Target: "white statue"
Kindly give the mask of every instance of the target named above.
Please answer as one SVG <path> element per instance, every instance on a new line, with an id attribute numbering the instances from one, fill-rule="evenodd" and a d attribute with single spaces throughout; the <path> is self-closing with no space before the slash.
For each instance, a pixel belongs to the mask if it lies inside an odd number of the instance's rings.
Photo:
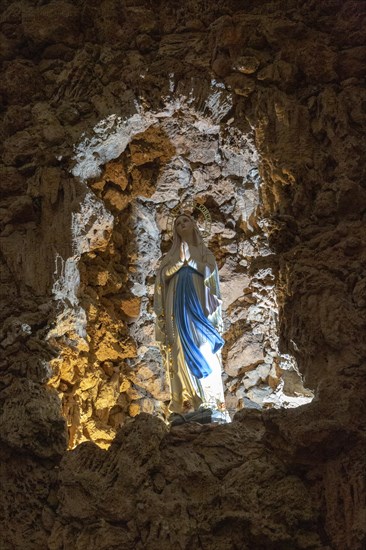
<path id="1" fill-rule="evenodd" d="M 220 351 L 224 343 L 220 334 L 223 328 L 218 273 L 215 257 L 205 245 L 200 232 L 193 218 L 187 214 L 181 214 L 175 220 L 173 230 L 173 243 L 171 249 L 162 260 L 156 276 L 154 309 L 156 314 L 156 339 L 162 349 L 165 365 L 169 373 L 171 396 L 169 408 L 171 413 L 183 414 L 208 408 L 212 410 L 212 420 L 223 422 L 230 422 L 230 417 L 225 407 L 221 372 L 222 368 Z"/>

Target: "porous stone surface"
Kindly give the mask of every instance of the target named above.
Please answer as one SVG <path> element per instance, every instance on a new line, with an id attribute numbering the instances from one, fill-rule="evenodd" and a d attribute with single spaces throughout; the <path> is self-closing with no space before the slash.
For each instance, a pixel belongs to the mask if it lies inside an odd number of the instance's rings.
<path id="1" fill-rule="evenodd" d="M 239 6 L 235 0 L 182 3 L 108 0 L 101 2 L 3 0 L 0 21 L 2 76 L 0 80 L 1 121 L 0 236 L 1 291 L 0 384 L 2 543 L 3 548 L 73 548 L 156 547 L 241 548 L 327 548 L 361 550 L 365 543 L 365 341 L 365 139 L 365 6 L 356 0 L 247 2 Z M 219 263 L 225 307 L 224 381 L 229 409 L 242 409 L 231 426 L 174 428 L 169 434 L 162 419 L 170 395 L 152 333 L 153 274 L 160 255 L 170 246 L 164 235 L 168 210 L 193 195 L 210 209 L 213 221 L 209 244 Z M 315 391 L 314 401 L 295 410 L 291 407 L 310 400 Z"/>
<path id="2" fill-rule="evenodd" d="M 162 421 L 144 413 L 120 431 L 107 452 L 90 443 L 83 444 L 67 455 L 61 464 L 60 477 L 62 484 L 59 513 L 49 540 L 49 547 L 55 550 L 67 547 L 134 548 L 248 548 L 328 548 L 322 541 L 317 529 L 318 513 L 313 506 L 310 490 L 297 474 L 289 472 L 286 466 L 265 443 L 266 431 L 260 412 L 253 411 L 244 415 L 230 425 L 222 426 L 189 424 L 169 430 Z M 88 524 L 79 529 L 86 519 Z"/>

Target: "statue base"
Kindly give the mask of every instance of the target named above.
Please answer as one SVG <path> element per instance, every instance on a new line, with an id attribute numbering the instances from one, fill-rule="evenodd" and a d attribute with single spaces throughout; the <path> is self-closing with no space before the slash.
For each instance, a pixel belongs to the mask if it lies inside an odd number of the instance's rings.
<path id="1" fill-rule="evenodd" d="M 227 411 L 219 411 L 206 408 L 203 408 L 196 411 L 189 413 L 184 414 L 176 413 L 171 414 L 168 420 L 171 426 L 176 426 L 184 424 L 190 422 L 196 422 L 201 424 L 216 423 L 224 424 L 225 423 L 231 422 L 230 418 Z"/>

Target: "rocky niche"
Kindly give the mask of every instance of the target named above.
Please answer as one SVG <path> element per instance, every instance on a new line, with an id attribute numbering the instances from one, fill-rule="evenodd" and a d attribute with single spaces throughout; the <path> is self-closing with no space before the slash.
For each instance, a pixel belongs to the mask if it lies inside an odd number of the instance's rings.
<path id="1" fill-rule="evenodd" d="M 232 415 L 243 407 L 262 408 L 299 405 L 311 401 L 312 391 L 304 389 L 294 358 L 280 353 L 278 327 L 279 314 L 275 289 L 277 259 L 268 242 L 270 220 L 263 215 L 258 154 L 253 143 L 253 133 L 242 134 L 235 126 L 235 117 L 228 118 L 233 106 L 233 95 L 215 81 L 202 84 L 192 81 L 184 84 L 193 86 L 185 90 L 170 81 L 170 94 L 159 112 L 147 112 L 138 104 L 139 111 L 125 119 L 111 115 L 96 125 L 90 135 L 77 145 L 72 173 L 85 183 L 85 196 L 76 211 L 72 213 L 71 227 L 73 255 L 66 259 L 57 254 L 53 293 L 59 307 L 59 314 L 47 338 L 59 349 L 59 356 L 50 363 L 54 374 L 49 383 L 58 390 L 68 422 L 71 446 L 90 439 L 104 447 L 109 446 L 118 428 L 127 420 L 143 411 L 166 418 L 169 390 L 159 351 L 154 338 L 154 317 L 152 311 L 155 272 L 162 254 L 170 244 L 167 223 L 176 205 L 202 204 L 209 209 L 212 222 L 208 244 L 218 260 L 225 319 L 224 378 L 227 405 Z"/>
<path id="2" fill-rule="evenodd" d="M 3 69 L 0 92 L 3 116 L 1 124 L 2 145 L 0 223 L 0 249 L 2 306 L 0 403 L 2 547 L 11 548 L 226 548 L 362 550 L 365 543 L 365 345 L 362 336 L 365 326 L 366 251 L 363 237 L 366 207 L 365 174 L 365 7 L 355 0 L 318 2 L 277 1 L 240 5 L 234 0 L 184 2 L 178 6 L 165 2 L 106 0 L 102 2 L 4 1 L 0 23 Z M 175 204 L 193 199 L 210 209 L 213 227 L 208 242 L 218 261 L 225 307 L 224 379 L 227 403 L 235 420 L 228 426 L 191 425 L 169 429 L 164 421 L 169 391 L 153 336 L 152 294 L 156 264 L 168 247 L 166 219 Z"/>

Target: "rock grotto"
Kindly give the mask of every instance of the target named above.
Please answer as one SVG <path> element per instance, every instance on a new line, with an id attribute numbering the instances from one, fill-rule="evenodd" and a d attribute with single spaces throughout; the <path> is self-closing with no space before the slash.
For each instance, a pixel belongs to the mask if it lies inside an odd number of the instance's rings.
<path id="1" fill-rule="evenodd" d="M 1 295 L 0 368 L 1 549 L 98 550 L 128 549 L 279 550 L 363 550 L 366 544 L 366 389 L 366 235 L 366 3 L 362 0 L 181 0 L 2 0 L 0 20 L 2 75 L 0 82 L 1 121 L 0 236 Z M 166 421 L 169 387 L 154 336 L 153 292 L 155 272 L 161 255 L 168 250 L 167 218 L 177 204 L 193 200 L 209 209 L 212 223 L 208 243 L 219 266 L 224 309 L 223 384 L 232 422 L 226 425 L 189 423 L 171 428 Z"/>

